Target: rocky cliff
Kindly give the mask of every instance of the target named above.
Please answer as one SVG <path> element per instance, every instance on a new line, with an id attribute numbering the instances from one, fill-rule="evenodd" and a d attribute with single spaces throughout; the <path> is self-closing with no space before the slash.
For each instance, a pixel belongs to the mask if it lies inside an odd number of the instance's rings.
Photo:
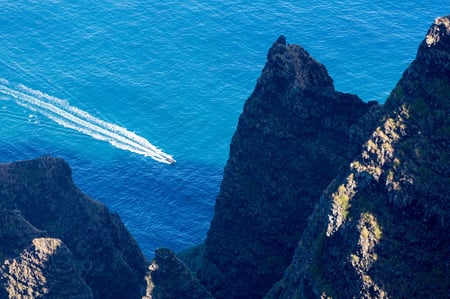
<path id="1" fill-rule="evenodd" d="M 64 245 L 60 239 L 48 238 L 34 238 L 28 246 L 15 258 L 5 260 L 0 270 L 2 283 L 4 288 L 1 291 L 2 298 L 89 298 L 93 298 L 92 292 L 81 277 L 70 250 Z"/>
<path id="2" fill-rule="evenodd" d="M 149 267 L 148 275 L 146 276 L 147 284 L 146 296 L 141 299 L 169 299 L 174 298 L 197 299 L 212 299 L 213 297 L 206 288 L 202 285 L 191 271 L 181 260 L 177 258 L 174 252 L 169 249 L 161 248 L 156 250 L 154 259 Z"/>
<path id="3" fill-rule="evenodd" d="M 50 298 L 140 298 L 145 287 L 144 277 L 147 263 L 136 243 L 124 226 L 117 215 L 110 213 L 106 207 L 82 194 L 72 181 L 70 167 L 62 160 L 49 157 L 34 160 L 0 165 L 0 248 L 0 254 L 2 265 L 0 269 L 1 298 L 32 298 L 44 296 Z"/>
<path id="4" fill-rule="evenodd" d="M 79 299 L 98 298 L 151 298 L 155 299 L 168 298 L 213 298 L 187 266 L 168 249 L 157 249 L 154 259 L 150 265 L 117 215 L 111 214 L 105 206 L 87 197 L 73 183 L 69 166 L 61 159 L 50 157 L 43 157 L 35 160 L 4 164 L 0 164 L 0 262 L 0 298 L 75 298 Z"/>
<path id="5" fill-rule="evenodd" d="M 217 298 L 255 298 L 263 296 L 274 282 L 282 277 L 284 270 L 291 261 L 294 250 L 310 215 L 323 190 L 337 174 L 339 166 L 350 160 L 350 126 L 368 111 L 370 105 L 364 103 L 356 96 L 335 91 L 333 83 L 324 66 L 317 62 L 300 46 L 286 44 L 285 38 L 281 35 L 269 51 L 266 64 L 252 94 L 246 102 L 230 147 L 230 155 L 225 170 L 220 192 L 216 202 L 215 213 L 206 241 L 201 267 L 196 270 L 201 280 Z"/>
<path id="6" fill-rule="evenodd" d="M 449 21 L 449 17 L 437 19 L 419 48 L 417 57 L 406 71 L 389 98 L 383 106 L 365 105 L 355 96 L 336 92 L 326 70 L 299 46 L 286 45 L 284 37 L 280 37 L 269 51 L 267 63 L 253 93 L 246 103 L 230 148 L 230 157 L 227 163 L 214 217 L 205 244 L 181 256 L 198 274 L 200 279 L 217 298 L 280 298 L 370 298 L 445 297 L 449 289 L 448 269 L 450 252 L 448 231 L 450 171 L 449 158 L 450 72 Z M 283 279 L 270 287 L 283 274 Z"/>
<path id="7" fill-rule="evenodd" d="M 419 48 L 416 58 L 406 70 L 384 106 L 370 135 L 362 146 L 360 152 L 340 173 L 323 194 L 309 220 L 293 259 L 283 279 L 272 289 L 267 298 L 316 298 L 321 297 L 344 298 L 447 298 L 450 287 L 450 279 L 448 275 L 450 250 L 449 224 L 450 204 L 450 17 L 437 18 Z"/>

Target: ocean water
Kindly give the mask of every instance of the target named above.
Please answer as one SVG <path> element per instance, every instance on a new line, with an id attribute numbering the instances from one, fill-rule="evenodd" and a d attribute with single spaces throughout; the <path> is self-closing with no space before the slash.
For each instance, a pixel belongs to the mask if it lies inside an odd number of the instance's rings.
<path id="1" fill-rule="evenodd" d="M 383 102 L 407 66 L 414 58 L 418 46 L 435 17 L 450 13 L 447 1 L 267 1 L 261 2 L 233 0 L 215 2 L 200 0 L 152 2 L 140 0 L 76 1 L 0 1 L 0 162 L 33 158 L 46 154 L 62 157 L 71 164 L 74 180 L 83 192 L 103 203 L 120 216 L 147 256 L 152 257 L 155 248 L 165 246 L 178 251 L 203 241 L 213 215 L 215 198 L 218 193 L 231 138 L 244 103 L 251 92 L 265 62 L 267 51 L 280 34 L 285 34 L 289 43 L 299 44 L 326 66 L 338 90 L 358 94 L 362 99 Z M 169 166 L 168 154 L 178 162 Z"/>

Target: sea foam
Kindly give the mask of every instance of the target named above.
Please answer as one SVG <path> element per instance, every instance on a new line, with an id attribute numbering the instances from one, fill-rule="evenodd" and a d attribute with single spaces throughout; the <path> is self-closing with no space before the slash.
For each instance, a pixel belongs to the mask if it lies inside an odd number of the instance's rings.
<path id="1" fill-rule="evenodd" d="M 68 101 L 57 98 L 37 90 L 32 89 L 21 84 L 14 86 L 10 84 L 7 80 L 0 78 L 0 93 L 15 99 L 17 104 L 30 110 L 41 114 L 58 124 L 64 127 L 72 129 L 102 141 L 105 141 L 117 148 L 150 157 L 156 161 L 163 163 L 170 164 L 176 162 L 171 155 L 167 154 L 152 144 L 146 139 L 122 127 L 102 120 L 76 107 L 70 105 Z"/>

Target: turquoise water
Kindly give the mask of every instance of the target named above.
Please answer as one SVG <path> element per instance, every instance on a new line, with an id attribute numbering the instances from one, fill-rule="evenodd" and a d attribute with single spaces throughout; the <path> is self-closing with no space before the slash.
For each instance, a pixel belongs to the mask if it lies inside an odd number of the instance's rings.
<path id="1" fill-rule="evenodd" d="M 219 190 L 223 167 L 228 156 L 228 147 L 244 102 L 251 92 L 265 62 L 267 50 L 280 34 L 285 34 L 289 43 L 299 43 L 328 68 L 338 90 L 357 94 L 363 99 L 383 102 L 407 66 L 414 58 L 417 47 L 435 17 L 449 13 L 447 1 L 428 1 L 424 4 L 407 1 L 283 1 L 265 1 L 255 5 L 253 1 L 168 1 L 151 4 L 147 1 L 79 1 L 75 4 L 68 1 L 0 1 L 0 161 L 4 162 L 50 154 L 65 158 L 72 167 L 74 179 L 83 192 L 104 203 L 114 212 L 119 214 L 149 258 L 156 247 L 165 246 L 178 251 L 204 240 L 213 212 L 215 197 Z M 172 165 L 160 163 L 134 149 L 142 145 L 117 146 L 117 136 L 98 138 L 104 132 L 90 127 L 94 118 L 101 121 L 127 130 L 126 142 L 134 142 L 136 136 L 157 147 L 178 161 Z M 61 121 L 61 113 L 47 107 L 49 101 L 62 101 L 61 109 L 79 109 L 93 118 L 84 119 L 87 124 L 71 120 L 71 127 Z M 23 94 L 30 96 L 25 104 Z"/>

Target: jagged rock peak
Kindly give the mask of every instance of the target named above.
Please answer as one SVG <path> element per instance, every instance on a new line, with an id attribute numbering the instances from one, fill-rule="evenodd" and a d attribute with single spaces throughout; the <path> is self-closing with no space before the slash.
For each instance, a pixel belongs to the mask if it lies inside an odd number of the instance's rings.
<path id="1" fill-rule="evenodd" d="M 342 170 L 325 190 L 309 219 L 289 268 L 285 272 L 285 278 L 275 285 L 265 298 L 325 298 L 329 296 L 335 298 L 447 298 L 450 282 L 447 274 L 450 238 L 441 232 L 449 230 L 450 216 L 450 197 L 448 191 L 450 180 L 449 154 L 450 144 L 450 44 L 449 17 L 442 17 L 435 20 L 419 48 L 416 58 L 404 73 L 379 113 L 371 114 L 375 122 L 369 119 L 370 133 L 352 162 Z"/>
<path id="2" fill-rule="evenodd" d="M 276 41 L 275 40 L 275 44 L 281 44 L 285 46 L 286 46 L 286 37 L 284 35 L 280 35 Z"/>
<path id="3" fill-rule="evenodd" d="M 429 30 L 425 40 L 428 47 L 436 46 L 437 44 L 442 43 L 449 43 L 450 41 L 450 14 L 449 16 L 441 17 L 436 18 L 435 22 L 434 23 Z"/>
<path id="4" fill-rule="evenodd" d="M 286 44 L 286 38 L 282 34 L 275 42 L 268 53 L 267 62 L 258 83 L 264 86 L 268 84 L 277 86 L 280 91 L 285 89 L 289 86 L 294 86 L 301 89 L 318 88 L 330 88 L 334 90 L 334 84 L 325 67 L 314 59 L 305 49 L 298 45 L 292 45 Z"/>
<path id="5" fill-rule="evenodd" d="M 445 73 L 450 77 L 450 55 L 449 51 L 450 47 L 450 14 L 449 16 L 437 18 L 430 27 L 425 38 L 419 48 L 416 59 L 419 66 L 424 71 L 432 73 Z M 415 71 L 418 68 L 412 65 Z"/>
<path id="6" fill-rule="evenodd" d="M 404 73 L 398 84 L 389 97 L 386 102 L 386 108 L 391 110 L 395 107 L 408 103 L 408 105 L 417 106 L 413 101 L 419 99 L 426 99 L 428 103 L 433 106 L 444 104 L 448 99 L 450 95 L 450 91 L 446 88 L 450 79 L 450 16 L 437 18 L 430 27 L 427 34 L 418 49 L 417 54 L 415 59 Z"/>
<path id="7" fill-rule="evenodd" d="M 267 61 L 253 93 L 246 102 L 230 146 L 230 156 L 225 168 L 220 192 L 216 200 L 215 213 L 203 250 L 198 253 L 204 256 L 200 269 L 196 269 L 198 263 L 186 261 L 216 298 L 261 298 L 274 282 L 281 278 L 286 267 L 290 262 L 307 220 L 323 190 L 335 176 L 341 164 L 347 162 L 350 142 L 349 134 L 351 126 L 367 111 L 368 105 L 356 96 L 335 91 L 333 83 L 324 66 L 311 57 L 303 48 L 297 45 L 287 45 L 285 37 L 280 35 L 269 51 Z"/>
<path id="8" fill-rule="evenodd" d="M 419 62 L 419 67 L 421 67 L 427 72 L 436 76 L 440 76 L 444 75 L 444 77 L 450 78 L 450 14 L 449 16 L 437 18 L 431 26 L 426 37 L 419 48 L 416 60 Z"/>

